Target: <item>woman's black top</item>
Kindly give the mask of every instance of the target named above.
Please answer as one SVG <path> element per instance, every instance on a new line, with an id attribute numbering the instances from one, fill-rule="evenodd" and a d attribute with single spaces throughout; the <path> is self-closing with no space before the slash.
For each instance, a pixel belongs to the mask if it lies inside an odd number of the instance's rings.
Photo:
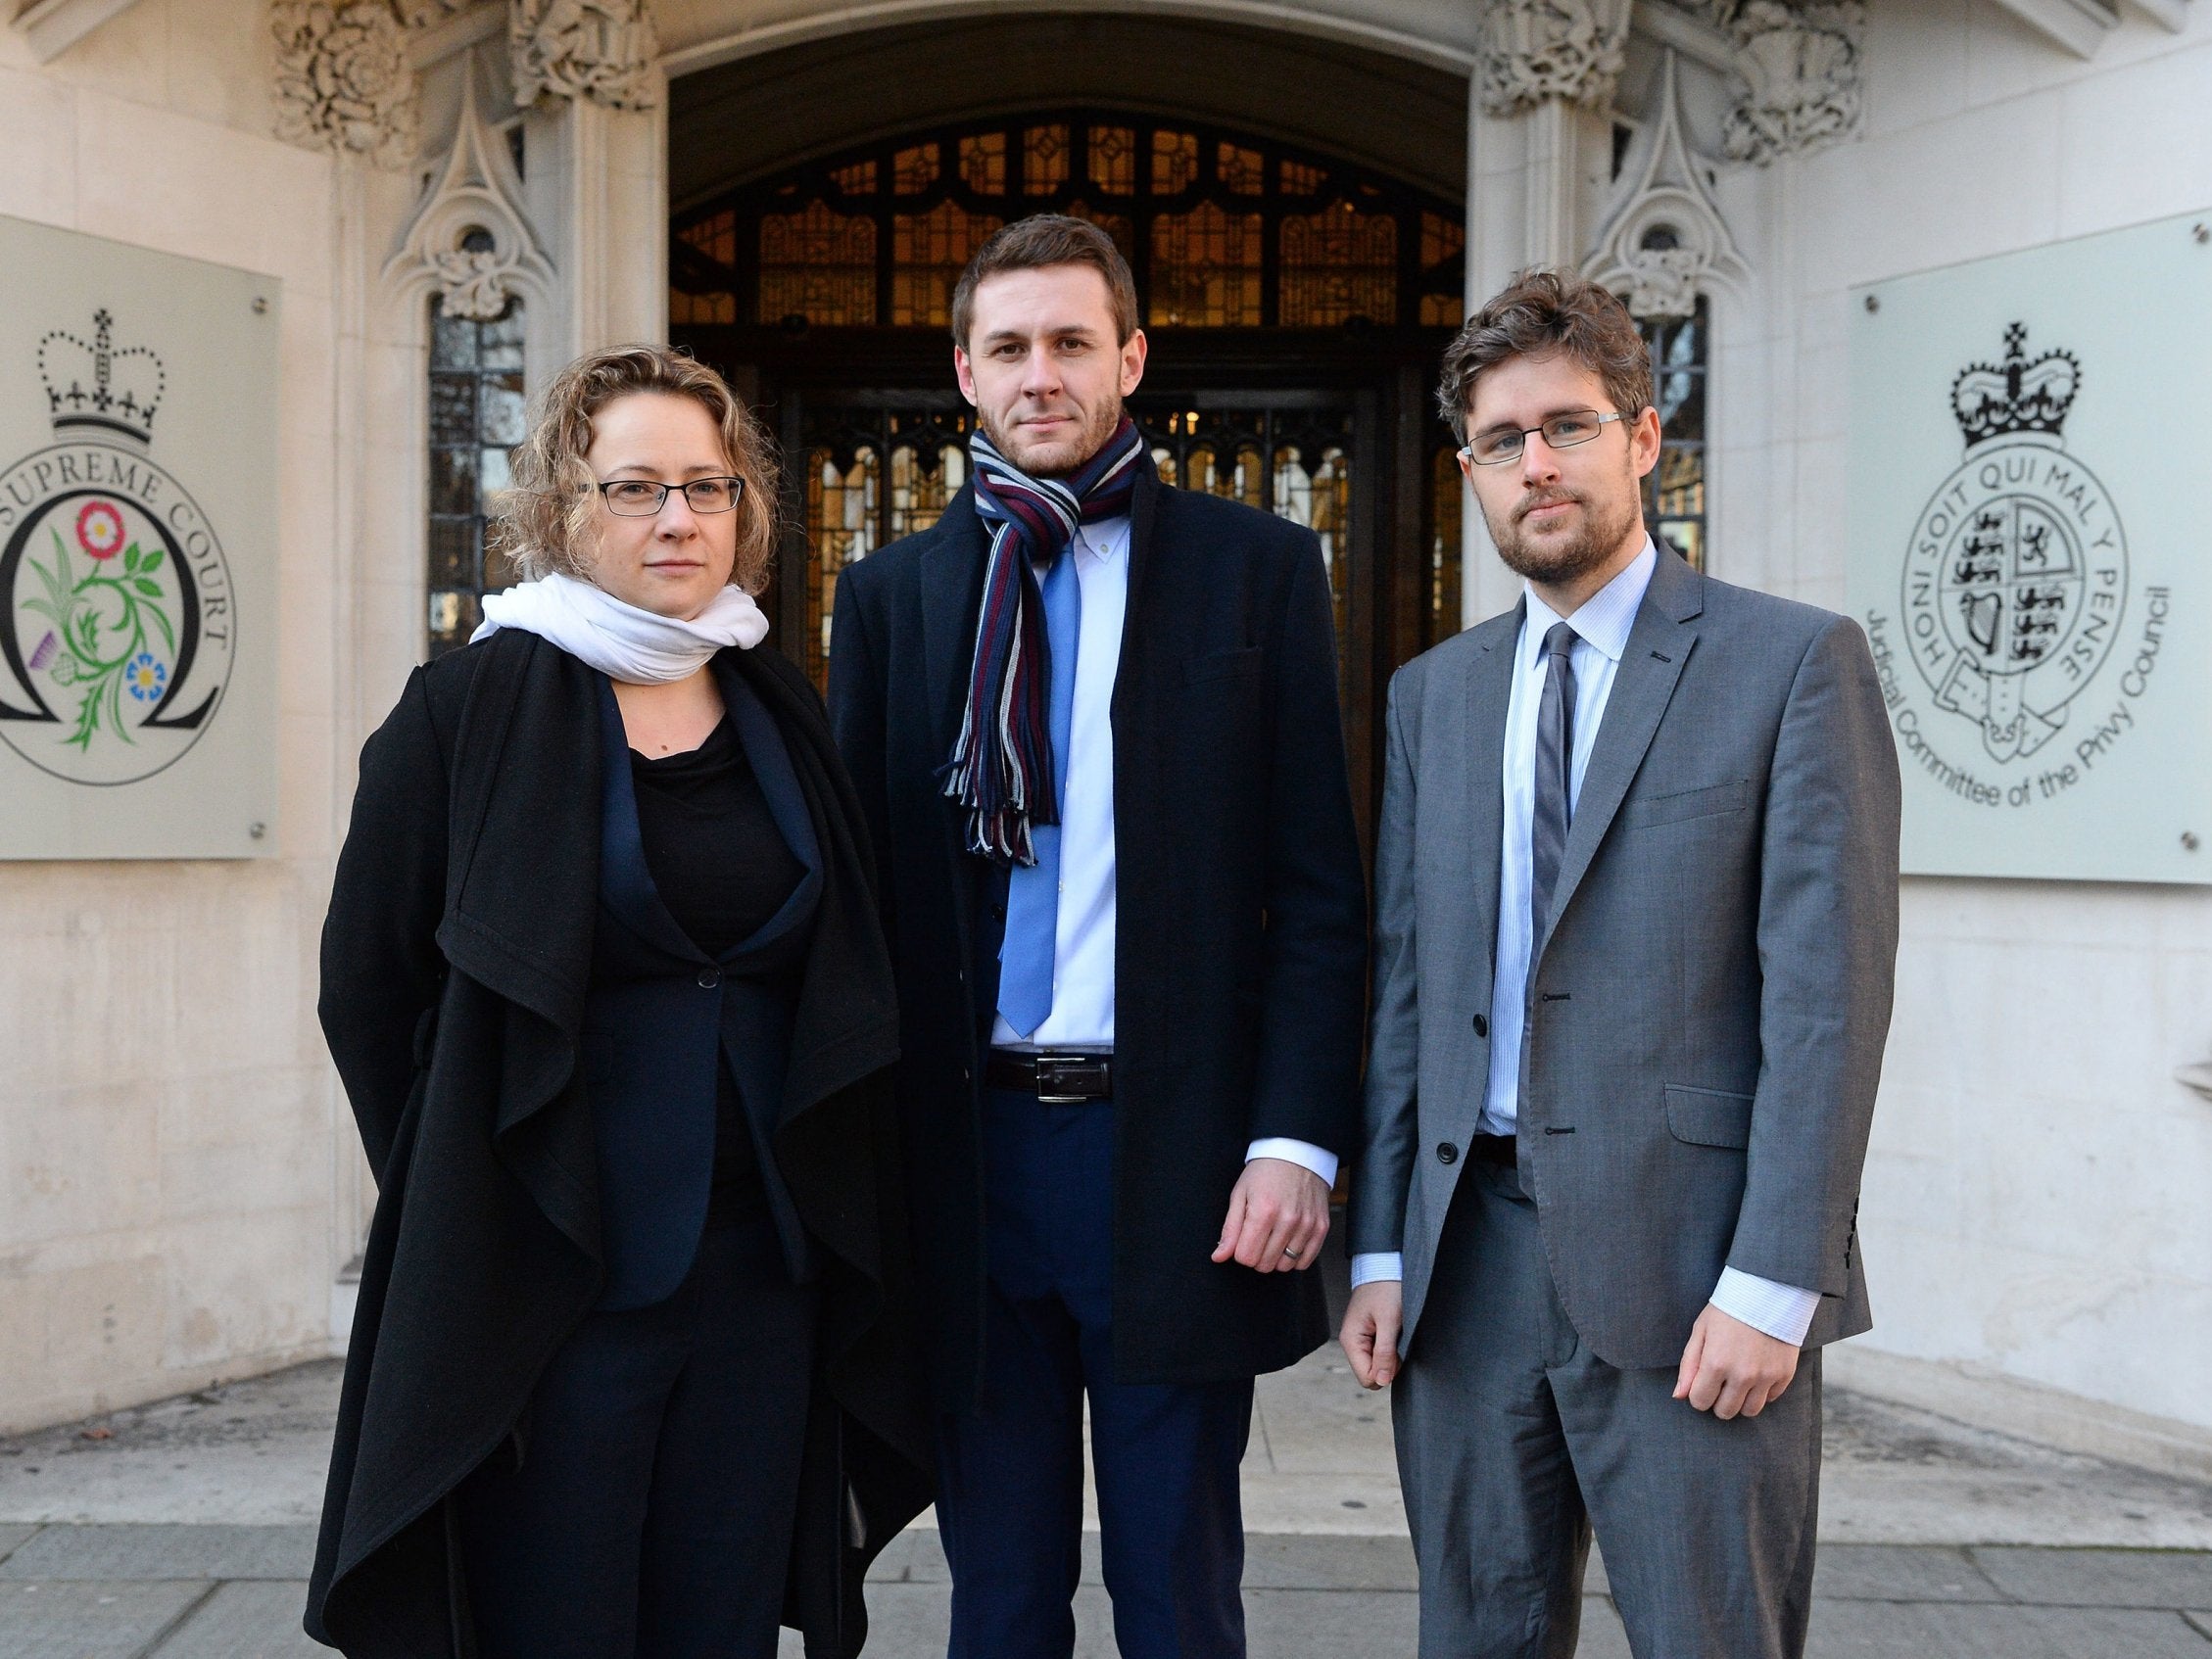
<path id="1" fill-rule="evenodd" d="M 639 827 L 648 869 L 666 910 L 702 953 L 718 960 L 772 920 L 804 877 L 805 869 L 784 840 L 731 721 L 726 715 L 697 749 L 655 759 L 630 750 Z M 707 1220 L 710 1226 L 756 1216 L 765 1211 L 766 1196 L 738 1087 L 725 1055 L 718 1069 L 714 1172 Z M 794 1001 L 810 929 L 798 927 L 734 972 L 762 981 Z"/>

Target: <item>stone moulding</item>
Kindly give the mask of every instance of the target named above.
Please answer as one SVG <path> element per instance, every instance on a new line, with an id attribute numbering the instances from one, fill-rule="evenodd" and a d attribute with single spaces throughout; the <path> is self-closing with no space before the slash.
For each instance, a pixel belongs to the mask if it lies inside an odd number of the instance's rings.
<path id="1" fill-rule="evenodd" d="M 516 102 L 526 107 L 542 98 L 586 99 L 619 111 L 651 108 L 656 98 L 657 34 L 644 0 L 510 0 L 509 44 Z"/>
<path id="2" fill-rule="evenodd" d="M 339 156 L 357 155 L 382 167 L 401 168 L 410 161 L 416 140 L 413 72 L 408 56 L 406 27 L 389 0 L 351 0 L 335 5 L 319 0 L 276 0 L 269 17 L 276 45 L 277 135 L 287 141 Z"/>
<path id="3" fill-rule="evenodd" d="M 1626 186 L 1598 235 L 1596 248 L 1583 266 L 1587 275 L 1619 296 L 1638 318 L 1690 316 L 1700 292 L 1715 287 L 1736 288 L 1750 273 L 1708 190 L 1690 146 L 1680 107 L 1677 57 L 1670 50 L 1662 59 L 1657 110 L 1629 152 L 1623 171 Z"/>
<path id="4" fill-rule="evenodd" d="M 555 273 L 540 245 L 523 205 L 523 189 L 502 134 L 481 114 L 476 92 L 476 68 L 472 61 L 465 67 L 460 113 L 453 145 L 383 272 L 384 282 L 397 292 L 426 288 L 436 294 L 446 316 L 489 320 L 503 314 L 510 298 L 542 303 L 552 298 Z"/>
<path id="5" fill-rule="evenodd" d="M 1779 0 L 1747 0 L 1731 21 L 1740 83 L 1737 104 L 1727 118 L 1722 140 L 1729 157 L 1764 165 L 1780 155 L 1801 155 L 1847 137 L 1857 125 L 1862 102 L 1860 46 L 1866 14 L 1859 0 L 1788 5 Z"/>
<path id="6" fill-rule="evenodd" d="M 1623 63 L 1631 11 L 1630 0 L 1491 0 L 1484 15 L 1481 70 L 1483 106 L 1492 116 L 1511 116 L 1551 98 L 1601 111 L 1610 105 Z"/>

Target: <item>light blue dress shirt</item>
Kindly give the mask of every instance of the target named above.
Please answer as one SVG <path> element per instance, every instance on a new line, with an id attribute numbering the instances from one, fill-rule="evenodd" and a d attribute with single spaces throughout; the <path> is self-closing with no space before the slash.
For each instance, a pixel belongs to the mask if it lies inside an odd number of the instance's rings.
<path id="1" fill-rule="evenodd" d="M 1622 655 L 1657 563 L 1657 549 L 1648 540 L 1642 553 L 1568 618 L 1563 618 L 1531 590 L 1519 638 L 1504 738 L 1502 848 L 1486 1092 L 1477 1127 L 1485 1135 L 1515 1133 L 1531 934 L 1531 845 L 1537 715 L 1541 700 L 1545 636 L 1556 623 L 1568 620 L 1577 637 L 1568 660 L 1575 684 L 1575 713 L 1568 782 L 1570 808 L 1577 801 Z M 1725 1267 L 1710 1301 L 1716 1307 L 1777 1339 L 1800 1345 L 1818 1305 L 1818 1293 L 1777 1283 Z M 1402 1256 L 1397 1253 L 1371 1253 L 1354 1257 L 1353 1284 L 1403 1278 Z"/>
<path id="2" fill-rule="evenodd" d="M 1061 808 L 1061 884 L 1056 924 L 1052 1008 L 1036 1030 L 1024 1039 L 1001 1015 L 995 1015 L 991 1046 L 1019 1050 L 1111 1050 L 1115 1041 L 1116 867 L 1112 704 L 1127 607 L 1130 520 L 1126 516 L 1080 525 L 1073 550 L 1082 598 L 1067 778 Z M 1293 1161 L 1333 1186 L 1339 1160 L 1325 1149 L 1285 1137 L 1251 1142 L 1246 1161 L 1266 1157 Z"/>

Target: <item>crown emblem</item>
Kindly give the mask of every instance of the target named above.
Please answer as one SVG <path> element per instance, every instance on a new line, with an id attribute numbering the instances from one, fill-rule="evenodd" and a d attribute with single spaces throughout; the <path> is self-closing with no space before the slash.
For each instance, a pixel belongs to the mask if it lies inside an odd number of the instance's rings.
<path id="1" fill-rule="evenodd" d="M 1970 449 L 1993 438 L 2020 433 L 2059 434 L 2079 388 L 2080 366 L 2072 353 L 2055 349 L 2030 361 L 2025 356 L 2026 326 L 2016 321 L 2005 329 L 2006 355 L 2001 364 L 1974 363 L 1959 372 L 1951 391 L 1952 409 Z"/>
<path id="2" fill-rule="evenodd" d="M 113 315 L 105 308 L 94 313 L 94 339 L 89 343 L 67 331 L 53 330 L 41 338 L 38 351 L 39 369 L 47 390 L 52 423 L 56 430 L 88 427 L 115 431 L 143 443 L 150 439 L 151 427 L 166 387 L 166 373 L 161 359 L 150 348 L 138 346 L 119 351 L 112 344 Z"/>

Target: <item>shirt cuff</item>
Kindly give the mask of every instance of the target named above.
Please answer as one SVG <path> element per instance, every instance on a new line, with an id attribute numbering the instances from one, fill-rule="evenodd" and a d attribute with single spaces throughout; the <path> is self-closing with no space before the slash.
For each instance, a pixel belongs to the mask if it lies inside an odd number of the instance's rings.
<path id="1" fill-rule="evenodd" d="M 1403 1257 L 1400 1252 L 1357 1254 L 1351 1258 L 1351 1285 L 1354 1289 L 1370 1282 L 1403 1280 Z"/>
<path id="2" fill-rule="evenodd" d="M 1337 1156 L 1315 1145 L 1287 1137 L 1272 1137 L 1253 1141 L 1247 1149 L 1247 1162 L 1264 1157 L 1293 1162 L 1315 1174 L 1327 1186 L 1333 1189 L 1339 1162 Z"/>
<path id="3" fill-rule="evenodd" d="M 1819 1293 L 1774 1282 L 1725 1266 L 1710 1300 L 1713 1306 L 1771 1337 L 1801 1347 L 1820 1301 Z"/>

